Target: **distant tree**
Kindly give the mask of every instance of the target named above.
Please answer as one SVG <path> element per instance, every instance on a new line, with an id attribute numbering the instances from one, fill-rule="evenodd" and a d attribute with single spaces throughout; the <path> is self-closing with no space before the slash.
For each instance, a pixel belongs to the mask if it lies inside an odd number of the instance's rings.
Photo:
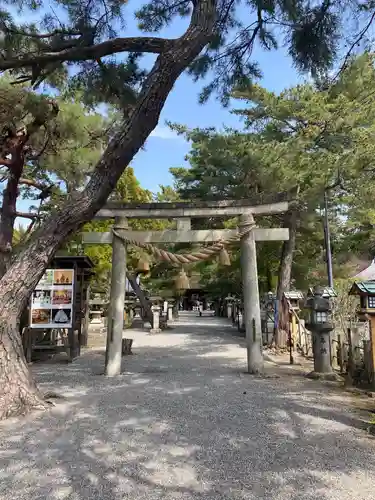
<path id="1" fill-rule="evenodd" d="M 121 177 L 110 199 L 123 202 L 151 203 L 154 198 L 154 194 L 149 190 L 142 188 L 134 173 L 133 167 L 128 167 Z M 95 265 L 95 277 L 93 283 L 94 289 L 100 289 L 108 294 L 109 292 L 112 252 L 111 245 L 86 245 L 83 249 L 84 253 L 92 259 Z M 168 221 L 164 221 L 152 219 L 129 219 L 129 226 L 134 230 L 144 231 L 147 230 L 162 230 L 171 225 Z M 137 271 L 137 265 L 140 258 L 148 259 L 151 266 L 158 266 L 151 255 L 147 255 L 143 250 L 134 246 L 128 246 L 127 261 L 126 265 L 129 271 L 133 273 Z M 83 227 L 83 232 L 103 232 L 110 231 L 113 224 L 112 220 L 92 220 Z M 81 235 L 76 235 L 73 240 L 75 243 L 73 246 L 74 250 L 81 239 Z M 146 282 L 149 283 L 150 279 L 146 277 Z M 158 197 L 159 193 L 155 195 Z"/>
<path id="2" fill-rule="evenodd" d="M 156 195 L 156 198 L 155 196 L 157 202 L 176 202 L 181 201 L 180 199 L 180 195 L 177 190 L 172 187 L 173 186 L 168 186 L 160 185 L 159 188 L 160 189 Z"/>

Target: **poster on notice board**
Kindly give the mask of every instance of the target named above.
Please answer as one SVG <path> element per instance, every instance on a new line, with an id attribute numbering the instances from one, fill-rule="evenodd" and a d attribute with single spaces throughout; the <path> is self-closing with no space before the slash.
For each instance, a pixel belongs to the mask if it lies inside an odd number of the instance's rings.
<path id="1" fill-rule="evenodd" d="M 30 328 L 71 328 L 73 319 L 73 304 L 74 270 L 70 269 L 47 269 L 33 292 L 31 301 Z"/>

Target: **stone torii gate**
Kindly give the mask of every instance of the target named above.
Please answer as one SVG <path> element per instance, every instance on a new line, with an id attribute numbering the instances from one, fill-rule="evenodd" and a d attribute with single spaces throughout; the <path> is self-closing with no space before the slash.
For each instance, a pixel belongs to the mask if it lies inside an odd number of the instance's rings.
<path id="1" fill-rule="evenodd" d="M 288 208 L 287 194 L 282 193 L 275 196 L 260 196 L 247 200 L 231 200 L 210 202 L 178 203 L 160 203 L 142 204 L 110 202 L 94 217 L 100 219 L 115 218 L 114 232 L 92 233 L 83 233 L 83 244 L 112 244 L 112 266 L 110 304 L 108 322 L 105 375 L 110 376 L 120 375 L 121 369 L 121 354 L 123 327 L 123 318 L 126 278 L 126 240 L 136 241 L 141 244 L 162 243 L 213 243 L 222 242 L 242 235 L 240 241 L 244 304 L 244 315 L 247 345 L 248 373 L 255 373 L 263 371 L 262 340 L 256 250 L 256 241 L 281 241 L 289 239 L 289 230 L 285 228 L 254 228 L 254 215 L 268 215 L 286 212 Z M 238 229 L 206 230 L 191 230 L 191 218 L 210 218 L 239 216 Z M 176 230 L 152 231 L 131 231 L 127 223 L 129 218 L 142 219 L 176 219 Z M 253 327 L 255 321 L 255 332 Z"/>

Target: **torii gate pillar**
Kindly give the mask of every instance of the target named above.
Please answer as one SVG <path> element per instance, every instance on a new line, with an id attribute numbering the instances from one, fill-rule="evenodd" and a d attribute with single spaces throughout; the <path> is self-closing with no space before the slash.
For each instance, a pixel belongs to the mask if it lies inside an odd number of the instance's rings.
<path id="1" fill-rule="evenodd" d="M 256 249 L 254 231 L 248 231 L 241 239 L 241 266 L 243 286 L 244 312 L 244 321 L 246 332 L 248 373 L 262 373 L 264 365 L 262 351 L 262 337 L 259 294 Z M 245 214 L 240 217 L 240 232 L 248 227 L 254 225 L 254 218 L 252 214 Z"/>
<path id="2" fill-rule="evenodd" d="M 111 285 L 109 313 L 108 318 L 107 341 L 105 368 L 105 375 L 112 377 L 121 374 L 122 346 L 123 325 L 124 317 L 124 306 L 126 286 L 126 245 L 124 241 L 114 235 L 113 239 L 112 254 L 112 262 Z M 119 230 L 124 230 L 128 229 L 127 217 L 116 217 L 115 222 L 114 229 Z"/>

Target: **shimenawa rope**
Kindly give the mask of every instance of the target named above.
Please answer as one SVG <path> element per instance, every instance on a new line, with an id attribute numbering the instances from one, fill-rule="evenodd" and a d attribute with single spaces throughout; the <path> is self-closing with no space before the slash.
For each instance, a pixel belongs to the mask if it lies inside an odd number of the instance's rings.
<path id="1" fill-rule="evenodd" d="M 147 243 L 143 243 L 133 239 L 129 239 L 118 232 L 116 229 L 112 228 L 113 235 L 119 238 L 128 244 L 142 248 L 153 254 L 157 259 L 176 264 L 188 264 L 206 260 L 219 253 L 228 246 L 237 242 L 245 235 L 254 229 L 256 226 L 254 222 L 242 226 L 237 235 L 224 241 L 220 241 L 208 247 L 204 247 L 197 252 L 195 252 L 184 254 L 173 253 L 159 248 Z"/>

